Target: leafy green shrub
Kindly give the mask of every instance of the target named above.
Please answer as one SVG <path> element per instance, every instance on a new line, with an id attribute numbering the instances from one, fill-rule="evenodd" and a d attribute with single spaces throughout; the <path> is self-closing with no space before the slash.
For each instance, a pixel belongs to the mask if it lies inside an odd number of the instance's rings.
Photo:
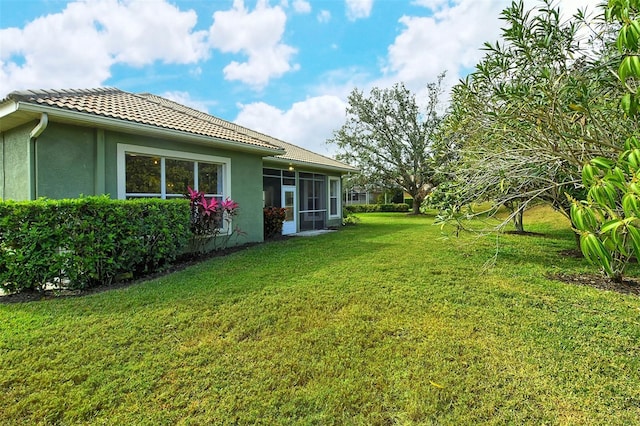
<path id="1" fill-rule="evenodd" d="M 591 263 L 600 267 L 606 275 L 616 281 L 621 282 L 627 265 L 632 259 L 640 257 L 640 187 L 637 182 L 640 171 L 640 139 L 630 136 L 625 143 L 625 150 L 616 161 L 601 157 L 596 157 L 583 166 L 582 173 L 583 184 L 588 190 L 586 200 L 580 201 L 573 199 L 570 213 L 573 226 L 580 237 L 580 248 L 586 259 Z"/>
<path id="2" fill-rule="evenodd" d="M 48 206 L 42 202 L 35 202 L 30 206 L 20 203 L 0 203 L 0 283 L 5 290 L 14 291 L 26 288 L 35 288 L 54 281 L 59 275 L 64 263 L 59 249 L 61 240 L 64 236 L 63 228 L 58 226 L 56 219 L 58 215 L 57 206 Z"/>
<path id="3" fill-rule="evenodd" d="M 286 209 L 278 207 L 267 207 L 263 209 L 264 223 L 264 239 L 266 240 L 271 239 L 278 236 L 282 234 L 283 223 L 286 218 Z"/>
<path id="4" fill-rule="evenodd" d="M 172 261 L 185 250 L 189 235 L 189 204 L 181 200 L 113 200 L 103 196 L 69 200 L 44 200 L 0 203 L 0 286 L 8 291 L 43 290 L 48 284 L 68 288 L 82 288 L 111 283 L 119 274 L 128 273 L 137 276 L 154 270 Z"/>
<path id="5" fill-rule="evenodd" d="M 384 204 L 380 205 L 380 211 L 383 212 L 405 212 L 409 211 L 409 205 L 404 203 L 397 203 L 395 204 Z"/>
<path id="6" fill-rule="evenodd" d="M 354 204 L 352 205 L 348 205 L 344 207 L 345 210 L 350 213 L 359 213 L 374 212 L 379 211 L 379 204 Z"/>
<path id="7" fill-rule="evenodd" d="M 394 204 L 357 204 L 344 206 L 346 211 L 352 213 L 360 213 L 383 212 L 409 212 L 409 205 L 404 203 L 398 203 Z"/>
<path id="8" fill-rule="evenodd" d="M 343 208 L 343 219 L 342 224 L 346 226 L 351 225 L 356 225 L 360 220 L 357 216 L 346 208 Z"/>
<path id="9" fill-rule="evenodd" d="M 580 235 L 580 247 L 583 254 L 589 262 L 599 267 L 604 274 L 615 281 L 622 282 L 626 267 L 630 260 L 640 258 L 640 187 L 638 183 L 640 176 L 640 138 L 633 133 L 625 141 L 624 150 L 615 161 L 611 158 L 597 157 L 584 164 L 582 170 L 582 179 L 584 187 L 588 189 L 586 200 L 579 201 L 571 198 L 572 203 L 570 213 L 574 230 Z M 620 101 L 620 107 L 629 119 L 636 119 L 640 112 L 640 98 L 637 84 L 640 79 L 640 1 L 610 0 L 605 9 L 606 20 L 620 25 L 616 46 L 622 56 L 617 73 L 626 90 Z"/>

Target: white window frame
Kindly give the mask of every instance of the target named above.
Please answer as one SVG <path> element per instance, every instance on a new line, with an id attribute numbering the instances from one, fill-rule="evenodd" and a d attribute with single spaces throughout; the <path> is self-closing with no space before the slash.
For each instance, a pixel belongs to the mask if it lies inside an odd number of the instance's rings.
<path id="1" fill-rule="evenodd" d="M 329 176 L 328 179 L 328 211 L 330 219 L 340 218 L 342 210 L 341 205 L 342 201 L 341 190 L 341 179 L 337 177 L 333 177 Z M 331 214 L 331 201 L 332 197 L 331 192 L 332 182 L 337 182 L 337 193 L 335 194 L 337 210 L 336 208 L 336 214 Z"/>
<path id="2" fill-rule="evenodd" d="M 195 161 L 218 164 L 222 165 L 222 198 L 231 198 L 231 159 L 226 157 L 222 157 L 206 155 L 174 150 L 169 150 L 143 146 L 127 144 L 117 144 L 117 195 L 118 199 L 126 199 L 126 154 L 138 154 L 143 155 L 156 156 L 161 158 L 161 181 L 165 173 L 164 164 L 166 158 L 191 161 Z M 156 194 L 159 198 L 166 199 L 166 189 L 163 181 L 161 187 L 161 194 Z M 197 179 L 197 174 L 193 179 Z"/>

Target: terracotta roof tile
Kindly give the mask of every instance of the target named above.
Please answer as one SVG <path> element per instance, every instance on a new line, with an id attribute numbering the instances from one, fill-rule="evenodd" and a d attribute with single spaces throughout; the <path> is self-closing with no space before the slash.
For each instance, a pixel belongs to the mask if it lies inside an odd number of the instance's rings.
<path id="1" fill-rule="evenodd" d="M 300 147 L 283 141 L 273 137 L 221 119 L 161 97 L 156 95 L 146 93 L 139 95 L 169 107 L 180 111 L 186 114 L 191 114 L 201 119 L 206 120 L 234 131 L 262 141 L 276 147 L 282 148 L 286 151 L 285 154 L 277 155 L 276 158 L 306 163 L 312 165 L 327 166 L 333 168 L 343 169 L 349 171 L 357 171 L 357 169 L 351 166 L 331 158 L 321 155 Z"/>
<path id="2" fill-rule="evenodd" d="M 346 164 L 250 129 L 221 119 L 159 96 L 147 93 L 133 94 L 114 88 L 99 88 L 95 89 L 71 90 L 34 90 L 13 92 L 7 97 L 15 101 L 48 106 L 148 125 L 258 146 L 263 148 L 284 149 L 286 154 L 274 156 L 279 159 L 348 171 L 356 171 L 356 169 Z"/>
<path id="3" fill-rule="evenodd" d="M 211 120 L 203 119 L 207 114 L 202 113 L 202 117 L 186 113 L 178 108 L 174 108 L 146 97 L 126 92 L 113 88 L 102 88 L 100 89 L 72 90 L 45 90 L 12 92 L 8 97 L 13 100 L 63 109 L 99 116 L 106 117 L 199 135 L 222 139 L 235 142 L 239 142 L 266 148 L 274 148 L 274 146 L 255 138 L 234 131 Z"/>

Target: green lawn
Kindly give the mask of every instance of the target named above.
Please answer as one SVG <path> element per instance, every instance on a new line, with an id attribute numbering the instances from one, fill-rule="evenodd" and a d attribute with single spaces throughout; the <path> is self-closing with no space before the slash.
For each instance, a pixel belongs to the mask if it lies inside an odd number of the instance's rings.
<path id="1" fill-rule="evenodd" d="M 496 237 L 469 235 L 445 239 L 431 218 L 382 213 L 361 215 L 361 224 L 334 233 L 265 244 L 209 261 L 163 278 L 95 295 L 22 304 L 0 304 L 0 424 L 255 424 L 278 425 L 502 424 L 640 425 L 640 298 L 545 279 L 545 273 L 590 271 L 583 260 L 558 256 L 559 251 L 574 248 L 574 237 L 565 222 L 543 209 L 524 218 L 538 221 L 527 228 L 545 236 L 503 236 L 498 242 L 501 250 L 494 262 Z"/>

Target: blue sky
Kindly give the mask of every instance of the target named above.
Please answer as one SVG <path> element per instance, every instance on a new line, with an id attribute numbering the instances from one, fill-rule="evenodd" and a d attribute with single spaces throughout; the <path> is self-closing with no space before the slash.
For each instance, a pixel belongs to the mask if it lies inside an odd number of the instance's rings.
<path id="1" fill-rule="evenodd" d="M 151 92 L 327 155 L 333 154 L 335 148 L 324 143 L 343 122 L 347 96 L 355 87 L 366 91 L 374 86 L 387 87 L 402 80 L 420 99 L 425 97 L 425 86 L 446 70 L 448 87 L 469 72 L 483 55 L 479 49 L 484 41 L 495 41 L 499 35 L 499 12 L 510 4 L 510 0 L 118 0 L 63 1 L 59 0 L 0 0 L 0 98 L 14 90 L 49 88 L 87 88 L 111 86 L 134 93 Z M 598 0 L 562 0 L 557 3 L 569 12 L 588 4 L 593 11 Z M 527 0 L 526 5 L 538 4 L 533 0 Z"/>

